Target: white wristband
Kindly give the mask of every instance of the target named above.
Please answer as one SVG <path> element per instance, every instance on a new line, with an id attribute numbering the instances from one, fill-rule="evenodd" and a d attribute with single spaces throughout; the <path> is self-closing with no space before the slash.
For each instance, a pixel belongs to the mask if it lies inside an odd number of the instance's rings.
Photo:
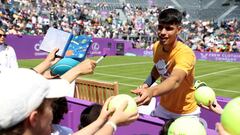
<path id="1" fill-rule="evenodd" d="M 117 126 L 114 122 L 110 121 L 109 120 L 106 124 L 111 126 L 114 130 L 114 133 L 117 129 Z"/>

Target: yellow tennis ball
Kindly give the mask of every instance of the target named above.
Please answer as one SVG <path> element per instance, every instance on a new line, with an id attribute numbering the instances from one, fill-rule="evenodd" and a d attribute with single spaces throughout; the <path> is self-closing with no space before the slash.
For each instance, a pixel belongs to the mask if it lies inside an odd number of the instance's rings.
<path id="1" fill-rule="evenodd" d="M 228 103 L 227 104 L 224 108 L 223 113 L 221 115 L 221 122 L 225 130 L 231 134 L 232 135 L 240 135 L 240 97 L 238 97 L 232 100 Z"/>
<path id="2" fill-rule="evenodd" d="M 175 120 L 170 126 L 168 131 L 168 135 L 206 135 L 206 131 L 204 127 L 200 122 L 198 118 L 189 116 L 184 116 L 186 117 L 181 117 Z"/>
<path id="3" fill-rule="evenodd" d="M 133 98 L 130 96 L 126 94 L 120 94 L 112 98 L 110 102 L 109 101 L 108 109 L 116 108 L 116 109 L 120 107 L 123 103 L 124 101 L 128 101 L 128 104 L 125 110 L 124 111 L 124 112 L 129 113 L 133 113 L 137 112 L 137 105 L 134 99 L 135 98 Z"/>
<path id="4" fill-rule="evenodd" d="M 194 96 L 197 103 L 198 104 L 202 104 L 206 106 L 210 105 L 209 104 L 209 100 L 211 102 L 215 101 L 216 98 L 215 93 L 212 88 L 211 88 L 207 86 L 203 86 L 199 87 L 196 91 L 195 89 L 195 93 Z"/>

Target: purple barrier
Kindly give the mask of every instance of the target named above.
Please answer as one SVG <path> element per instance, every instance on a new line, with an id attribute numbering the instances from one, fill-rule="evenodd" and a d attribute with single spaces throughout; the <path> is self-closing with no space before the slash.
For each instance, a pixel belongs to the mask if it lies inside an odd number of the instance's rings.
<path id="1" fill-rule="evenodd" d="M 154 135 L 158 134 L 161 129 L 161 128 L 164 123 L 164 121 L 150 116 L 145 115 L 141 115 L 139 119 L 133 123 L 127 126 L 125 126 L 119 127 L 116 133 L 116 135 L 131 134 L 137 135 L 140 134 L 149 134 L 150 133 Z M 80 115 L 83 110 L 84 109 L 88 106 L 92 104 L 92 102 L 87 101 L 69 97 L 67 98 L 68 102 L 68 105 L 69 111 L 67 115 L 65 115 L 64 120 L 61 121 L 61 124 L 72 128 L 75 131 L 77 131 L 77 128 L 80 122 Z"/>
<path id="2" fill-rule="evenodd" d="M 164 123 L 164 121 L 160 119 L 146 115 L 140 115 L 140 117 L 134 122 L 129 125 L 125 126 L 118 127 L 117 131 L 116 131 L 115 135 L 158 135 L 160 130 L 161 130 Z M 68 104 L 69 112 L 65 115 L 63 120 L 61 121 L 61 125 L 63 125 L 71 128 L 75 131 L 77 131 L 77 128 L 80 122 L 80 115 L 83 110 L 84 109 L 88 106 L 92 104 L 92 102 L 87 101 L 68 97 L 67 100 L 68 100 Z M 207 129 L 207 134 L 210 135 L 217 135 L 217 133 L 212 129 Z"/>

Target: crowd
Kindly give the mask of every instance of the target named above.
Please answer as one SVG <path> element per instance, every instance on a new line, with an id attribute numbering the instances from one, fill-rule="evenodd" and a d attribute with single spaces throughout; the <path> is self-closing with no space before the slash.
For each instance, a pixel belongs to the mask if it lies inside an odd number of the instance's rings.
<path id="1" fill-rule="evenodd" d="M 4 29 L 8 31 L 8 34 L 44 35 L 49 27 L 54 27 L 77 35 L 82 34 L 89 34 L 97 38 L 121 38 L 133 41 L 135 48 L 149 48 L 157 39 L 156 33 L 157 25 L 157 15 L 162 8 L 156 7 L 144 8 L 131 6 L 129 3 L 122 5 L 122 10 L 126 17 L 121 19 L 120 14 L 117 10 L 105 11 L 97 10 L 96 7 L 103 6 L 109 6 L 108 4 L 102 3 L 95 5 L 88 4 L 86 5 L 80 4 L 75 1 L 53 0 L 43 0 L 38 3 L 33 3 L 29 0 L 15 0 L 15 5 L 11 6 L 8 4 L 0 4 L 0 24 Z M 240 45 L 240 22 L 236 19 L 223 21 L 221 24 L 213 20 L 202 21 L 202 20 L 191 21 L 187 19 L 188 15 L 185 12 L 186 18 L 183 22 L 183 26 L 184 28 L 182 34 L 180 35 L 193 50 L 197 51 L 220 52 L 239 52 Z"/>

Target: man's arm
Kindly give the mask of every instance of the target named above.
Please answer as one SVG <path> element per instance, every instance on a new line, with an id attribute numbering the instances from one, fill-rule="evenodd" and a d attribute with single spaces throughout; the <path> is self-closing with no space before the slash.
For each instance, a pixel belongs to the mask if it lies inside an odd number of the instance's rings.
<path id="1" fill-rule="evenodd" d="M 146 89 L 142 89 L 140 94 L 141 96 L 136 101 L 138 105 L 148 104 L 153 96 L 160 96 L 165 94 L 179 87 L 179 86 L 185 77 L 186 77 L 187 73 L 184 71 L 180 69 L 174 69 L 169 77 L 165 80 L 159 84 L 155 86 Z"/>
<path id="2" fill-rule="evenodd" d="M 150 71 L 150 74 L 146 80 L 145 80 L 143 85 L 147 86 L 146 85 L 148 86 L 146 88 L 151 86 L 159 77 L 160 76 L 155 65 L 152 67 L 151 73 Z M 142 88 L 144 88 L 143 86 Z"/>
<path id="3" fill-rule="evenodd" d="M 182 82 L 186 76 L 187 75 L 186 72 L 180 69 L 173 69 L 173 70 L 170 76 L 160 84 L 156 86 L 149 88 L 150 91 L 153 91 L 153 96 L 159 96 L 164 95 L 164 94 L 169 92 L 179 87 Z"/>

